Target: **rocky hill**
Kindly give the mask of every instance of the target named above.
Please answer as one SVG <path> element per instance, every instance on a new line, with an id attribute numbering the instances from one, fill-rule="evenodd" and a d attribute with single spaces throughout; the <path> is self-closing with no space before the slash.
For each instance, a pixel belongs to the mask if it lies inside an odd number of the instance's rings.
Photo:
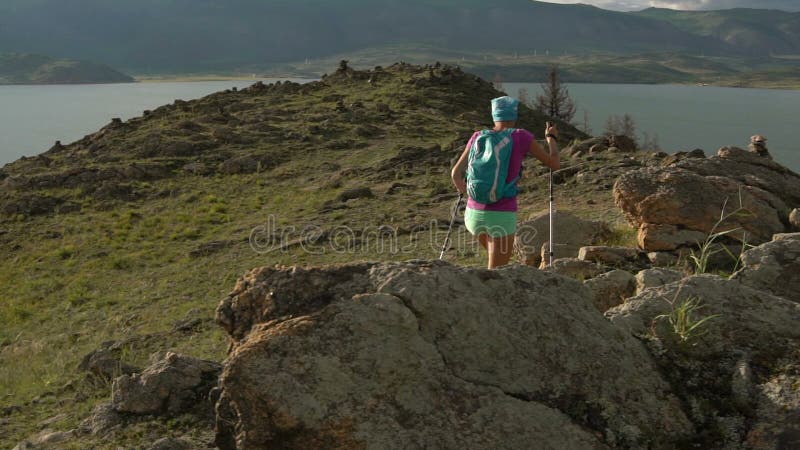
<path id="1" fill-rule="evenodd" d="M 795 186 L 800 177 L 765 156 L 729 148 L 707 158 L 702 151 L 675 155 L 643 150 L 625 136 L 588 137 L 562 123 L 564 169 L 555 173 L 557 263 L 547 272 L 519 265 L 496 271 L 483 270 L 485 256 L 459 225 L 445 262 L 432 262 L 442 244 L 454 196 L 448 169 L 473 130 L 489 123 L 489 100 L 500 94 L 490 84 L 453 66 L 397 64 L 358 72 L 344 64 L 318 82 L 262 84 L 162 106 L 128 121 L 113 119 L 98 132 L 72 143 L 58 143 L 42 155 L 21 159 L 0 169 L 0 387 L 0 442 L 5 447 L 34 448 L 266 448 L 405 448 L 414 446 L 516 448 L 538 441 L 559 448 L 767 448 L 796 445 L 798 361 L 797 235 L 782 233 L 800 230 Z M 546 208 L 547 170 L 527 162 L 521 184 L 521 213 L 519 260 L 539 265 L 548 230 Z M 742 189 L 743 207 L 724 228 L 677 214 L 693 199 L 686 179 L 699 184 L 708 220 Z M 544 117 L 523 106 L 520 125 L 535 132 L 544 128 Z M 692 260 L 702 256 L 702 242 L 710 241 L 702 271 Z M 740 227 L 758 238 L 745 239 Z"/>
<path id="2" fill-rule="evenodd" d="M 25 54 L 0 54 L 0 84 L 70 84 L 93 83 L 121 83 L 135 81 L 131 77 L 104 65 L 83 61 L 64 59 L 55 59 L 39 55 Z"/>

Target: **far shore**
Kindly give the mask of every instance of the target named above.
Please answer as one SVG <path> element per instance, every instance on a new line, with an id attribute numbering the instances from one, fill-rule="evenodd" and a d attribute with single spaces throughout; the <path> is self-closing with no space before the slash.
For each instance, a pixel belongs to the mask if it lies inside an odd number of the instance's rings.
<path id="1" fill-rule="evenodd" d="M 309 74 L 234 74 L 230 75 L 220 74 L 173 74 L 168 75 L 134 75 L 132 82 L 42 83 L 4 83 L 0 82 L 0 86 L 44 86 L 67 85 L 117 84 L 140 83 L 168 83 L 191 82 L 230 81 L 256 81 L 282 79 L 315 81 L 321 78 L 317 76 L 309 76 Z M 783 79 L 751 81 L 733 79 L 706 81 L 688 80 L 684 82 L 677 81 L 669 82 L 625 81 L 610 82 L 580 81 L 564 80 L 565 84 L 621 84 L 702 86 L 715 87 L 785 90 L 800 90 L 800 79 Z M 504 82 L 523 83 L 542 83 L 542 80 L 504 80 Z"/>
<path id="2" fill-rule="evenodd" d="M 253 81 L 279 79 L 299 79 L 313 81 L 319 80 L 321 77 L 309 77 L 308 75 L 286 74 L 277 75 L 273 74 L 243 75 L 226 75 L 211 74 L 207 75 L 169 75 L 157 76 L 153 75 L 143 76 L 134 76 L 135 82 L 148 83 L 175 82 L 197 82 L 220 81 Z M 794 81 L 785 81 L 781 80 L 761 82 L 747 82 L 732 80 L 724 80 L 711 83 L 694 81 L 658 83 L 637 81 L 611 82 L 571 82 L 565 79 L 565 84 L 614 84 L 671 85 L 715 87 L 758 89 L 791 90 L 800 90 L 800 80 Z M 509 83 L 542 83 L 542 80 L 505 80 Z"/>
<path id="3" fill-rule="evenodd" d="M 598 81 L 579 81 L 563 80 L 567 84 L 626 84 L 663 85 L 699 86 L 741 88 L 746 89 L 769 89 L 800 90 L 800 79 L 794 79 L 760 80 L 756 81 L 750 80 L 725 79 L 713 81 L 703 81 L 691 80 L 681 81 L 677 80 L 668 82 L 656 83 L 644 81 L 620 81 L 616 82 Z M 320 79 L 320 75 L 314 76 L 307 73 L 303 74 L 293 73 L 262 73 L 246 75 L 242 74 L 230 75 L 219 74 L 159 75 L 132 75 L 136 83 L 170 83 L 216 81 L 246 81 L 250 80 L 254 82 L 267 79 L 284 79 L 316 81 Z M 508 83 L 542 83 L 544 80 L 503 80 Z"/>

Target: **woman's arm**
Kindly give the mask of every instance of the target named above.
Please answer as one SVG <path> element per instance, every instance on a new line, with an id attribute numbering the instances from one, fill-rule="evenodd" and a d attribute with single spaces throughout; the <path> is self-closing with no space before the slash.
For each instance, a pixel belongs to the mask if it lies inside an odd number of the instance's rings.
<path id="1" fill-rule="evenodd" d="M 544 165 L 553 170 L 558 170 L 560 167 L 559 151 L 557 141 L 558 131 L 555 124 L 547 123 L 545 133 L 549 151 L 549 153 L 545 152 L 539 144 L 534 139 L 531 143 L 529 151 L 532 155 L 541 161 Z"/>
<path id="2" fill-rule="evenodd" d="M 472 146 L 476 136 L 474 133 L 473 135 L 466 145 L 464 150 L 456 163 L 451 170 L 451 178 L 458 192 L 464 194 L 466 193 L 466 173 L 469 155 L 469 151 Z"/>

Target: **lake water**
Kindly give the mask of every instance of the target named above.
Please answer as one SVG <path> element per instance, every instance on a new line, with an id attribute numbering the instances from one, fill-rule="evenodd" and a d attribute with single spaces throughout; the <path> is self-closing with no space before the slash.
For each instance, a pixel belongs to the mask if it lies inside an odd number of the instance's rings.
<path id="1" fill-rule="evenodd" d="M 668 152 L 703 148 L 709 156 L 722 146 L 734 145 L 746 148 L 751 134 L 763 134 L 769 139 L 768 146 L 776 161 L 800 172 L 800 91 L 661 85 L 569 84 L 568 88 L 578 107 L 575 122 L 582 122 L 584 110 L 588 111 L 588 125 L 595 134 L 602 134 L 607 116 L 628 113 L 635 119 L 638 131 L 656 135 L 661 148 Z M 0 86 L 0 166 L 24 155 L 34 155 L 49 149 L 56 140 L 69 143 L 97 130 L 108 123 L 113 116 L 125 119 L 141 115 L 143 110 L 152 109 L 178 99 L 189 100 L 232 87 L 243 88 L 257 80 L 143 83 L 96 85 Z M 539 84 L 504 83 L 504 89 L 511 95 L 517 95 L 520 88 L 526 87 L 532 96 L 539 92 Z"/>
<path id="2" fill-rule="evenodd" d="M 710 156 L 723 146 L 736 146 L 746 149 L 751 135 L 760 134 L 768 138 L 768 147 L 774 160 L 800 173 L 800 91 L 759 89 L 727 88 L 704 86 L 594 84 L 568 84 L 567 88 L 578 108 L 574 121 L 582 127 L 584 110 L 588 111 L 588 125 L 595 135 L 603 133 L 607 117 L 629 113 L 635 121 L 640 139 L 643 132 L 657 136 L 660 147 L 670 153 L 701 148 Z M 532 97 L 540 92 L 539 84 L 517 83 L 503 83 L 504 90 L 510 95 L 517 96 L 520 88 L 526 88 Z"/>

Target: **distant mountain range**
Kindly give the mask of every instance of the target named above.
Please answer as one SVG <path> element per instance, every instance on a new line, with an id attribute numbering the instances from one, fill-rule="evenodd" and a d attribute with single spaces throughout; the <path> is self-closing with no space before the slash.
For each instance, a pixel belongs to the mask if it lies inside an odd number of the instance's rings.
<path id="1" fill-rule="evenodd" d="M 800 12 L 794 13 L 775 10 L 747 9 L 743 8 L 714 11 L 678 11 L 667 9 L 649 8 L 633 15 L 667 22 L 688 33 L 699 36 L 709 37 L 725 43 L 739 51 L 755 55 L 797 55 L 800 51 Z"/>
<path id="2" fill-rule="evenodd" d="M 26 52 L 99 61 L 132 73 L 196 72 L 276 65 L 288 62 L 322 58 L 391 45 L 424 45 L 448 52 L 499 52 L 529 54 L 612 54 L 671 53 L 728 57 L 800 54 L 800 13 L 766 10 L 736 9 L 723 11 L 691 12 L 651 9 L 633 13 L 616 12 L 585 5 L 565 5 L 523 0 L 495 0 L 490 2 L 474 0 L 173 0 L 166 2 L 159 0 L 3 0 L 0 4 L 0 52 Z"/>
<path id="3" fill-rule="evenodd" d="M 29 54 L 18 54 L 14 53 L 4 54 L 0 53 L 0 84 L 63 84 L 86 83 L 110 83 L 133 82 L 133 78 L 104 65 L 90 62 L 64 59 L 56 59 L 45 56 Z"/>

